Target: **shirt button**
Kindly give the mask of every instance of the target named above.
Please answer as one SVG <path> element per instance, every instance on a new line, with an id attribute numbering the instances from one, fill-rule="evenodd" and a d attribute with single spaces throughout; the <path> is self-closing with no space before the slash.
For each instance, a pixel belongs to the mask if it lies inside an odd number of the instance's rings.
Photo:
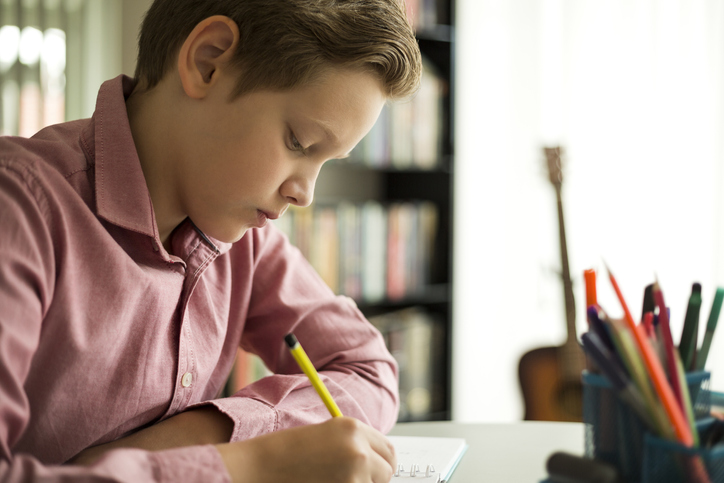
<path id="1" fill-rule="evenodd" d="M 189 387 L 192 384 L 193 378 L 192 374 L 189 371 L 182 376 L 181 383 L 181 385 L 185 388 Z"/>
<path id="2" fill-rule="evenodd" d="M 159 247 L 156 241 L 154 240 L 152 240 L 152 244 L 153 250 L 157 252 L 159 251 Z"/>

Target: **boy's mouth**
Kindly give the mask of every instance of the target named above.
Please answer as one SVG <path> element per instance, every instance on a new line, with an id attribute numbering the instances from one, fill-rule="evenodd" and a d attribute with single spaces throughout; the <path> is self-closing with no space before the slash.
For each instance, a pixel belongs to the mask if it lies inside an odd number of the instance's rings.
<path id="1" fill-rule="evenodd" d="M 264 227 L 269 219 L 268 215 L 264 212 L 260 210 L 257 210 L 257 222 L 255 226 L 255 227 L 260 228 Z"/>
<path id="2" fill-rule="evenodd" d="M 257 210 L 257 223 L 256 227 L 261 228 L 265 226 L 268 220 L 274 220 L 279 218 L 279 214 L 275 213 L 267 212 L 261 210 Z"/>

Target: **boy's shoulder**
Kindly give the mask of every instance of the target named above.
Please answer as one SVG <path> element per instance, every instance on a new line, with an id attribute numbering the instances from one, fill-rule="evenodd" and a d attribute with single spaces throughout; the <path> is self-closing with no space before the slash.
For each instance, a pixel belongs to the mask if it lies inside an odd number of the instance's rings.
<path id="1" fill-rule="evenodd" d="M 7 136 L 0 137 L 0 175 L 13 183 L 20 183 L 35 189 L 40 188 L 46 197 L 56 197 L 51 193 L 65 192 L 69 194 L 73 192 L 81 197 L 86 205 L 90 206 L 92 199 L 92 187 L 94 183 L 94 159 L 93 152 L 87 140 L 93 138 L 93 123 L 90 118 L 53 125 L 43 129 L 30 138 Z"/>
<path id="2" fill-rule="evenodd" d="M 88 135 L 92 135 L 92 124 L 90 119 L 79 120 L 67 122 L 46 127 L 30 138 L 7 136 L 0 137 L 0 165 L 7 167 L 11 165 L 19 169 L 28 170 L 39 173 L 47 169 L 52 169 L 56 171 L 62 176 L 66 177 L 76 172 L 87 170 L 92 166 L 93 162 L 92 156 L 85 141 Z"/>

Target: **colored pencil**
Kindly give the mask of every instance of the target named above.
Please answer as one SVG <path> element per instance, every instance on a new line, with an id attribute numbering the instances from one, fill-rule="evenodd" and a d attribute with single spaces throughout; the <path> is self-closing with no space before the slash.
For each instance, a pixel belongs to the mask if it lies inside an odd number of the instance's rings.
<path id="1" fill-rule="evenodd" d="M 710 313 L 702 345 L 698 352 L 697 359 L 697 370 L 704 370 L 713 337 L 717 324 L 724 297 L 724 288 L 717 288 L 715 298 Z"/>
<path id="2" fill-rule="evenodd" d="M 692 286 L 692 291 L 688 302 L 683 329 L 679 345 L 679 353 L 685 370 L 691 370 L 695 367 L 700 309 L 702 301 L 701 296 L 701 285 L 695 282 Z"/>
<path id="3" fill-rule="evenodd" d="M 678 442 L 687 447 L 691 447 L 694 443 L 689 426 L 672 390 L 657 356 L 646 339 L 640 331 L 636 330 L 636 325 L 617 282 L 610 269 L 606 267 L 611 283 L 624 312 L 624 320 L 629 329 L 633 333 L 637 347 L 640 352 L 656 392 L 663 406 Z"/>
<path id="4" fill-rule="evenodd" d="M 673 392 L 677 400 L 682 411 L 686 410 L 682 394 L 681 381 L 679 380 L 675 357 L 674 353 L 675 349 L 669 323 L 668 311 L 664 299 L 663 293 L 657 279 L 653 287 L 653 296 L 656 304 L 659 310 L 659 324 L 661 328 L 662 340 L 665 358 L 665 364 Z"/>
<path id="5" fill-rule="evenodd" d="M 586 294 L 586 307 L 597 305 L 596 271 L 592 269 L 588 269 L 584 271 L 584 275 Z"/>
<path id="6" fill-rule="evenodd" d="M 607 319 L 611 332 L 612 338 L 629 374 L 641 393 L 652 417 L 660 436 L 668 440 L 675 440 L 675 435 L 667 415 L 660 402 L 655 396 L 649 380 L 647 372 L 638 350 L 632 334 L 622 321 L 615 319 Z"/>

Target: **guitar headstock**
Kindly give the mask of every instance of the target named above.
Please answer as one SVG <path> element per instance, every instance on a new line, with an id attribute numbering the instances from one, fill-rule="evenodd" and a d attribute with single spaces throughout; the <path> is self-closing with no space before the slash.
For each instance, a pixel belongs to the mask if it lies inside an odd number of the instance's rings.
<path id="1" fill-rule="evenodd" d="M 559 145 L 553 147 L 544 147 L 544 153 L 545 153 L 548 172 L 550 182 L 556 187 L 561 187 L 563 179 L 561 161 L 562 149 Z"/>

